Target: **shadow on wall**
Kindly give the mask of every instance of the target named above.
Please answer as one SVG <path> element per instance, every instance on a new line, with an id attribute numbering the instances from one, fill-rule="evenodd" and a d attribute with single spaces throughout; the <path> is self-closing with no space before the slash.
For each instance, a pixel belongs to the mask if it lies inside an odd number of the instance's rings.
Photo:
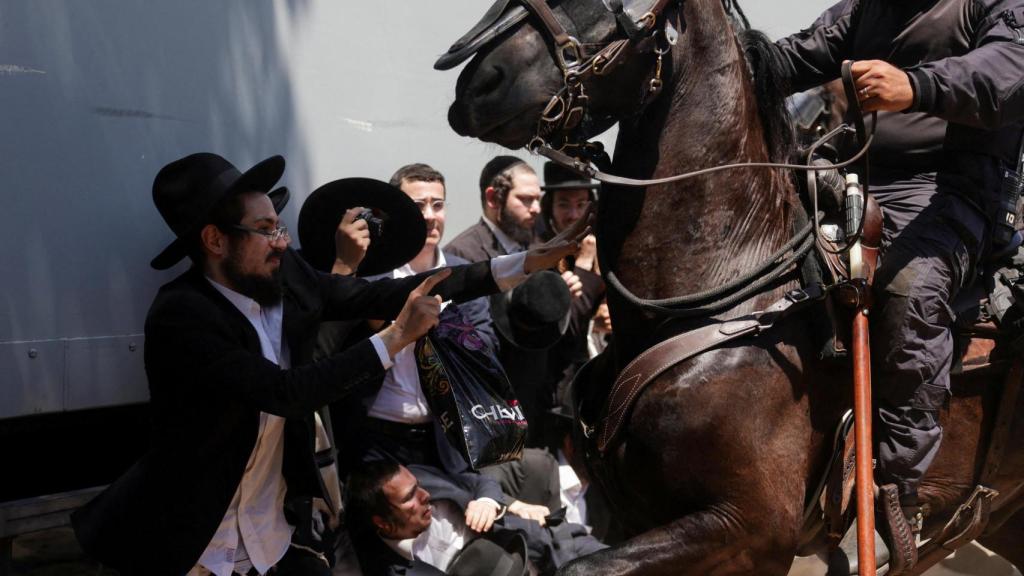
<path id="1" fill-rule="evenodd" d="M 155 288 L 172 276 L 153 273 L 147 262 L 173 238 L 153 206 L 150 193 L 153 178 L 161 166 L 190 152 L 217 151 L 243 169 L 272 154 L 283 154 L 290 160 L 286 181 L 305 174 L 303 136 L 298 133 L 286 47 L 279 45 L 278 29 L 302 19 L 307 1 L 263 2 L 187 0 L 183 2 L 135 3 L 101 0 L 85 3 L 66 0 L 5 3 L 0 22 L 0 125 L 5 127 L 0 149 L 0 183 L 12 193 L 0 239 L 22 250 L 9 251 L 0 264 L 5 283 L 0 342 L 139 332 Z"/>

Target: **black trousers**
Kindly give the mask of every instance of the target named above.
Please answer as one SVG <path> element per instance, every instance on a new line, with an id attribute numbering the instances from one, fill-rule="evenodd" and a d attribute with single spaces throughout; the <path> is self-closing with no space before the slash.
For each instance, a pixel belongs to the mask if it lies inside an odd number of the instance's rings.
<path id="1" fill-rule="evenodd" d="M 987 230 L 987 218 L 977 205 L 963 196 L 944 189 L 941 176 L 919 175 L 872 188 L 883 210 L 885 220 L 882 262 L 875 279 L 876 302 L 873 310 L 871 332 L 876 404 L 876 437 L 879 483 L 897 483 L 904 504 L 915 504 L 919 484 L 938 452 L 943 437 L 937 414 L 949 397 L 949 377 L 954 352 L 952 304 L 962 289 L 973 280 L 971 272 L 981 259 Z"/>

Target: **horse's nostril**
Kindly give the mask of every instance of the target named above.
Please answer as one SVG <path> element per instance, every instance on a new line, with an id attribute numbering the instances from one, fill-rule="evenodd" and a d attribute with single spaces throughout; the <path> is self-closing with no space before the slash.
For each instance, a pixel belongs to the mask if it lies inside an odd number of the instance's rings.
<path id="1" fill-rule="evenodd" d="M 474 97 L 483 97 L 497 90 L 502 84 L 505 78 L 505 74 L 502 68 L 495 66 L 480 71 L 476 85 L 473 91 Z"/>

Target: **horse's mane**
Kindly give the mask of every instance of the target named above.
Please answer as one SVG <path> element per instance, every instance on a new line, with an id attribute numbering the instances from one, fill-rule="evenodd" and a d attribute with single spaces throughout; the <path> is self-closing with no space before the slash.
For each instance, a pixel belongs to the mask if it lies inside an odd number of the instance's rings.
<path id="1" fill-rule="evenodd" d="M 776 162 L 788 161 L 794 148 L 794 138 L 791 119 L 786 104 L 786 96 L 789 92 L 786 81 L 787 71 L 784 63 L 778 56 L 773 44 L 762 32 L 755 30 L 744 30 L 739 35 L 742 47 L 749 67 L 753 76 L 755 96 L 757 102 L 771 161 Z"/>

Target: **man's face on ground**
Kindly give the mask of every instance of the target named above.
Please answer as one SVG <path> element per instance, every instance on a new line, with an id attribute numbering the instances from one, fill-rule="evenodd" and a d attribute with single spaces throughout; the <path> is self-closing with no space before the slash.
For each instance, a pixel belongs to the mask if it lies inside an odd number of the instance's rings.
<path id="1" fill-rule="evenodd" d="M 433 252 L 443 237 L 445 218 L 445 186 L 439 182 L 428 182 L 403 180 L 400 189 L 415 202 L 420 209 L 426 223 L 427 231 L 427 237 L 423 250 Z"/>
<path id="2" fill-rule="evenodd" d="M 536 173 L 518 166 L 512 173 L 512 187 L 509 191 L 504 205 L 500 211 L 498 224 L 502 231 L 521 244 L 528 244 L 532 239 L 533 227 L 540 210 L 540 203 L 541 193 L 539 180 Z"/>
<path id="3" fill-rule="evenodd" d="M 266 236 L 251 232 L 240 231 L 228 237 L 228 252 L 222 263 L 224 273 L 236 291 L 249 297 L 263 305 L 275 304 L 281 296 L 280 269 L 281 258 L 288 244 L 285 238 L 272 242 Z M 243 195 L 244 214 L 238 225 L 251 229 L 271 232 L 279 226 L 278 216 L 269 197 L 265 193 L 255 192 Z"/>
<path id="4" fill-rule="evenodd" d="M 405 466 L 399 468 L 399 472 L 383 485 L 382 491 L 391 506 L 391 518 L 382 521 L 387 525 L 387 529 L 381 532 L 386 538 L 397 540 L 402 540 L 415 537 L 429 528 L 432 518 L 432 510 L 429 493 L 421 487 L 413 474 Z"/>
<path id="5" fill-rule="evenodd" d="M 582 218 L 590 204 L 590 196 L 588 189 L 571 189 L 548 192 L 554 195 L 552 203 L 552 216 L 555 232 L 561 232 Z"/>

